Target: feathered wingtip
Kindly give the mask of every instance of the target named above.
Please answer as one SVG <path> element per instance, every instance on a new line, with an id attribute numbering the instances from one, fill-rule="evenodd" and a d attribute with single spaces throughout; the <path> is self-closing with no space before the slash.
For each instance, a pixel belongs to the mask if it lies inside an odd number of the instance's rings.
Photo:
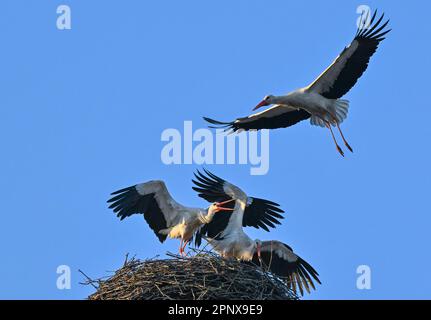
<path id="1" fill-rule="evenodd" d="M 362 13 L 357 32 L 355 38 L 363 38 L 374 39 L 378 41 L 381 41 L 385 39 L 384 36 L 392 30 L 392 29 L 387 30 L 383 32 L 381 32 L 388 24 L 390 22 L 389 18 L 384 24 L 380 26 L 381 23 L 384 18 L 385 14 L 383 13 L 380 17 L 377 22 L 374 22 L 377 16 L 377 8 L 368 23 L 366 22 L 368 21 L 370 12 L 368 11 L 364 17 L 364 13 Z"/>
<path id="2" fill-rule="evenodd" d="M 227 132 L 227 130 L 232 128 L 233 122 L 223 122 L 212 119 L 211 118 L 203 117 L 204 120 L 209 123 L 213 125 L 214 126 L 208 126 L 209 128 L 216 129 L 225 129 Z"/>
<path id="3" fill-rule="evenodd" d="M 204 168 L 203 170 L 205 174 L 203 174 L 198 168 L 194 174 L 195 178 L 191 180 L 195 186 L 191 188 L 200 194 L 198 195 L 205 199 L 205 195 L 208 195 L 208 191 L 211 196 L 218 198 L 221 196 L 225 196 L 223 192 L 223 185 L 226 181 L 215 175 L 208 170 Z"/>

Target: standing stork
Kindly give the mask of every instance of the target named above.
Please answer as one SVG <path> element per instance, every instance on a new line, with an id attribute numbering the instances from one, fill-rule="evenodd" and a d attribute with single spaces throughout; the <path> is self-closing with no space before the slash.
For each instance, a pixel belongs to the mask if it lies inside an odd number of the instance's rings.
<path id="1" fill-rule="evenodd" d="M 279 208 L 279 204 L 268 200 L 247 196 L 247 194 L 238 187 L 222 179 L 210 172 L 204 169 L 205 175 L 198 171 L 194 174 L 196 179 L 191 181 L 196 185 L 192 189 L 197 191 L 199 196 L 209 202 L 225 202 L 229 203 L 228 207 L 233 210 L 222 215 L 213 216 L 211 223 L 202 226 L 196 235 L 195 244 L 200 247 L 202 235 L 207 235 L 212 238 L 217 239 L 222 239 L 225 233 L 230 232 L 227 229 L 231 221 L 235 221 L 240 225 L 253 227 L 258 229 L 261 228 L 266 231 L 280 224 L 279 219 L 285 219 L 281 214 L 285 212 Z"/>
<path id="2" fill-rule="evenodd" d="M 243 227 L 247 226 L 260 227 L 268 231 L 267 226 L 275 227 L 273 223 L 279 224 L 278 218 L 282 217 L 278 214 L 283 212 L 276 203 L 271 201 L 247 196 L 241 189 L 205 170 L 206 175 L 199 173 L 195 175 L 196 177 L 194 190 L 199 192 L 199 196 L 210 202 L 235 200 L 233 210 L 225 215 L 216 215 L 212 221 L 200 228 L 195 237 L 195 245 L 200 247 L 202 236 L 224 258 L 234 258 L 243 261 L 259 263 L 277 276 L 286 280 L 289 287 L 296 293 L 298 287 L 302 296 L 304 289 L 310 292 L 310 288 L 315 289 L 313 279 L 320 284 L 318 273 L 305 261 L 294 253 L 290 247 L 278 241 L 267 241 L 253 240 L 244 232 Z"/>
<path id="3" fill-rule="evenodd" d="M 134 214 L 143 214 L 146 221 L 158 238 L 161 243 L 165 241 L 167 237 L 181 239 L 179 251 L 183 256 L 185 247 L 199 227 L 210 222 L 216 213 L 222 211 L 231 211 L 234 209 L 222 207 L 223 205 L 233 201 L 215 202 L 205 209 L 201 208 L 192 208 L 181 205 L 173 199 L 163 181 L 150 181 L 148 182 L 139 184 L 116 191 L 110 195 L 114 196 L 107 201 L 110 205 L 109 208 L 113 210 L 121 220 Z"/>
<path id="4" fill-rule="evenodd" d="M 282 96 L 267 95 L 253 110 L 266 106 L 274 105 L 264 111 L 253 114 L 247 117 L 239 118 L 231 122 L 222 122 L 204 117 L 206 121 L 220 128 L 230 129 L 234 132 L 244 130 L 272 129 L 289 127 L 303 120 L 310 119 L 310 124 L 322 127 L 326 127 L 330 130 L 332 138 L 339 153 L 344 157 L 344 153 L 339 145 L 332 130 L 332 126 L 336 126 L 346 147 L 353 153 L 353 150 L 346 140 L 339 125 L 346 119 L 349 107 L 349 101 L 341 99 L 356 83 L 367 68 L 371 57 L 376 51 L 380 43 L 385 39 L 385 35 L 392 30 L 384 30 L 388 24 L 389 20 L 382 24 L 384 13 L 376 22 L 377 9 L 371 18 L 368 28 L 364 27 L 364 21 L 369 21 L 369 12 L 364 20 L 362 15 L 358 30 L 353 40 L 324 72 L 310 85 Z"/>

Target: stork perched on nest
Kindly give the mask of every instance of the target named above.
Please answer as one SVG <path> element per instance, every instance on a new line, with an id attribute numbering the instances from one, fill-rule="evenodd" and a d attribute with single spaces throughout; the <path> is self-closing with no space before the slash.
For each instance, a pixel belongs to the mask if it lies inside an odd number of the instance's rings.
<path id="1" fill-rule="evenodd" d="M 296 293 L 298 287 L 302 296 L 304 289 L 310 292 L 310 288 L 316 289 L 313 280 L 320 284 L 318 274 L 313 267 L 300 257 L 294 253 L 292 248 L 282 242 L 253 240 L 244 232 L 243 227 L 248 226 L 262 226 L 265 230 L 265 224 L 273 226 L 271 222 L 277 223 L 275 218 L 281 210 L 276 203 L 266 200 L 250 197 L 238 187 L 206 171 L 206 176 L 198 172 L 194 181 L 196 187 L 192 188 L 198 192 L 200 197 L 210 202 L 234 200 L 234 210 L 223 215 L 216 215 L 211 222 L 202 226 L 196 234 L 195 242 L 196 246 L 200 246 L 202 237 L 224 258 L 234 258 L 244 261 L 251 261 L 257 264 L 261 264 L 268 270 L 274 274 L 285 279 L 289 287 Z M 260 217 L 261 225 L 249 222 L 258 221 L 255 217 Z"/>
<path id="2" fill-rule="evenodd" d="M 184 206 L 175 201 L 172 197 L 163 181 L 151 181 L 139 184 L 116 191 L 111 194 L 113 197 L 108 200 L 109 208 L 113 210 L 121 220 L 134 214 L 143 214 L 146 221 L 158 238 L 160 242 L 164 242 L 167 237 L 181 239 L 179 251 L 183 256 L 185 247 L 199 227 L 211 221 L 216 213 L 222 211 L 232 211 L 233 209 L 223 207 L 223 205 L 231 201 L 221 202 L 214 202 L 207 208 L 193 208 Z"/>
<path id="3" fill-rule="evenodd" d="M 380 43 L 385 39 L 385 35 L 392 30 L 384 30 L 388 24 L 389 20 L 382 24 L 384 13 L 376 22 L 377 9 L 369 20 L 369 14 L 362 16 L 358 30 L 353 40 L 324 72 L 312 83 L 306 87 L 294 91 L 286 95 L 275 96 L 267 95 L 253 110 L 266 106 L 273 105 L 265 111 L 253 114 L 247 117 L 239 118 L 231 122 L 222 122 L 204 117 L 206 121 L 213 124 L 212 128 L 223 128 L 234 131 L 285 128 L 310 118 L 310 124 L 329 128 L 333 140 L 339 153 L 344 157 L 344 153 L 339 145 L 332 130 L 332 126 L 336 126 L 346 147 L 353 153 L 353 150 L 346 140 L 339 125 L 346 119 L 349 107 L 349 100 L 339 99 L 347 94 L 367 68 L 371 57 L 376 51 Z"/>
<path id="4" fill-rule="evenodd" d="M 158 238 L 160 242 L 164 242 L 167 237 L 181 239 L 179 251 L 182 256 L 186 246 L 192 238 L 195 232 L 203 226 L 211 222 L 217 212 L 224 211 L 234 211 L 233 206 L 228 206 L 235 201 L 229 198 L 215 201 L 207 208 L 191 208 L 180 204 L 173 199 L 163 181 L 151 181 L 139 184 L 116 191 L 111 194 L 113 197 L 108 200 L 109 208 L 113 210 L 121 220 L 134 214 L 143 214 L 146 221 Z M 275 227 L 275 224 L 281 224 L 278 220 L 284 218 L 279 214 L 284 212 L 276 206 L 278 205 L 269 201 L 256 199 L 256 203 L 266 203 L 267 211 L 259 211 L 263 207 L 259 205 L 252 210 L 245 216 L 244 221 L 246 225 L 262 228 L 269 232 L 269 227 Z M 226 213 L 220 213 L 222 216 Z"/>

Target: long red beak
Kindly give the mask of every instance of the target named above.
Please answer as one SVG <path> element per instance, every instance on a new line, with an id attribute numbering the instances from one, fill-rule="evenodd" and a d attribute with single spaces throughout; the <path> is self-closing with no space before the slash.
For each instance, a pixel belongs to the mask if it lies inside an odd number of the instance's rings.
<path id="1" fill-rule="evenodd" d="M 220 207 L 223 205 L 229 203 L 233 201 L 235 201 L 235 199 L 231 199 L 223 202 L 216 203 L 217 209 L 217 211 L 234 211 L 234 209 L 232 208 L 228 208 Z"/>
<path id="2" fill-rule="evenodd" d="M 233 208 L 229 208 L 219 207 L 217 205 L 217 212 L 222 211 L 234 211 L 234 209 Z"/>
<path id="3" fill-rule="evenodd" d="M 216 205 L 223 205 L 229 203 L 233 201 L 235 201 L 235 199 L 231 199 L 227 200 L 223 202 L 216 203 Z"/>
<path id="4" fill-rule="evenodd" d="M 267 102 L 264 100 L 263 100 L 252 110 L 254 111 L 262 107 L 267 105 Z"/>

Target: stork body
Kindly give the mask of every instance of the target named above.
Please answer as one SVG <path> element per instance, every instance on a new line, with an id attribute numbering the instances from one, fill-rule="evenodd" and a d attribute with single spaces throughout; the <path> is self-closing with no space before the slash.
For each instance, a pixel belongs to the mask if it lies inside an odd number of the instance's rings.
<path id="1" fill-rule="evenodd" d="M 285 111 L 293 111 L 292 109 L 297 110 L 295 111 L 303 110 L 310 113 L 311 123 L 315 125 L 325 126 L 325 122 L 334 124 L 334 120 L 340 123 L 347 117 L 348 100 L 330 99 L 326 98 L 320 94 L 311 90 L 310 88 L 306 87 L 294 91 L 286 95 L 280 96 L 269 96 L 269 98 L 265 99 L 265 103 L 274 104 L 281 108 L 285 108 Z"/>
<path id="2" fill-rule="evenodd" d="M 286 281 L 287 285 L 297 294 L 298 289 L 302 296 L 305 290 L 310 294 L 310 288 L 315 289 L 314 281 L 320 284 L 319 274 L 312 266 L 296 254 L 291 247 L 281 242 L 274 240 L 268 241 L 252 240 L 240 227 L 241 231 L 226 234 L 222 240 L 207 239 L 210 245 L 224 258 L 233 258 L 242 261 L 251 262 L 257 265 L 261 265 L 263 269 L 270 272 Z"/>
<path id="3" fill-rule="evenodd" d="M 255 242 L 243 231 L 242 227 L 236 227 L 234 230 L 233 226 L 237 224 L 232 223 L 230 226 L 230 230 L 228 229 L 224 232 L 223 237 L 218 239 L 214 238 L 207 238 L 208 242 L 222 257 L 227 258 L 233 258 L 244 261 L 249 261 L 253 259 L 255 248 Z M 237 213 L 233 214 L 236 215 Z"/>
<path id="4" fill-rule="evenodd" d="M 312 125 L 328 128 L 339 153 L 344 157 L 344 153 L 338 144 L 331 126 L 337 127 L 344 143 L 349 150 L 353 152 L 353 150 L 346 140 L 340 126 L 347 116 L 349 108 L 349 101 L 341 99 L 356 83 L 367 68 L 371 57 L 376 51 L 380 43 L 384 40 L 384 36 L 392 30 L 384 30 L 390 21 L 381 24 L 384 14 L 376 21 L 377 11 L 375 11 L 366 29 L 364 25 L 370 16 L 362 17 L 360 26 L 353 40 L 324 72 L 311 84 L 303 88 L 294 91 L 286 95 L 276 96 L 268 95 L 253 109 L 255 110 L 264 106 L 272 106 L 264 111 L 253 114 L 247 117 L 239 118 L 231 122 L 223 122 L 204 117 L 205 120 L 218 128 L 223 128 L 234 131 L 286 128 L 309 118 Z"/>
<path id="5" fill-rule="evenodd" d="M 242 190 L 238 187 L 218 177 L 205 169 L 206 176 L 199 172 L 195 175 L 196 179 L 193 181 L 196 186 L 192 188 L 199 193 L 199 196 L 209 202 L 223 202 L 231 201 L 228 206 L 232 211 L 214 216 L 210 223 L 203 225 L 196 234 L 195 243 L 198 247 L 201 243 L 201 238 L 204 237 L 210 240 L 218 241 L 223 239 L 228 242 L 234 247 L 239 245 L 243 246 L 247 240 L 242 230 L 241 226 L 248 226 L 269 231 L 269 228 L 275 228 L 275 226 L 280 224 L 280 219 L 283 219 L 282 213 L 284 212 L 277 203 L 267 200 L 254 197 L 250 197 Z M 243 238 L 245 242 L 241 244 Z"/>
<path id="6" fill-rule="evenodd" d="M 232 209 L 222 207 L 223 203 L 213 203 L 207 208 L 194 208 L 184 206 L 175 201 L 169 193 L 164 181 L 150 181 L 116 191 L 112 193 L 112 198 L 108 200 L 110 207 L 117 215 L 122 220 L 127 217 L 136 214 L 143 214 L 146 221 L 158 238 L 160 242 L 164 242 L 167 237 L 181 239 L 179 252 L 183 255 L 185 247 L 198 228 L 205 224 L 209 223 L 217 212 L 222 211 L 231 211 Z"/>
<path id="7" fill-rule="evenodd" d="M 199 196 L 211 202 L 217 199 L 234 199 L 233 211 L 224 216 L 216 215 L 212 221 L 202 227 L 196 234 L 196 244 L 200 246 L 200 238 L 204 237 L 213 248 L 224 258 L 232 258 L 261 265 L 274 274 L 284 279 L 292 290 L 296 293 L 298 288 L 302 295 L 305 288 L 309 293 L 311 288 L 315 288 L 313 280 L 320 283 L 317 272 L 306 262 L 294 253 L 290 247 L 278 241 L 267 241 L 253 240 L 243 231 L 243 226 L 253 226 L 258 228 L 267 225 L 272 226 L 271 221 L 278 223 L 275 218 L 279 217 L 278 212 L 282 212 L 276 203 L 266 200 L 249 197 L 238 187 L 206 171 L 207 177 L 199 173 L 194 181 L 196 185 L 195 190 L 199 192 Z"/>

